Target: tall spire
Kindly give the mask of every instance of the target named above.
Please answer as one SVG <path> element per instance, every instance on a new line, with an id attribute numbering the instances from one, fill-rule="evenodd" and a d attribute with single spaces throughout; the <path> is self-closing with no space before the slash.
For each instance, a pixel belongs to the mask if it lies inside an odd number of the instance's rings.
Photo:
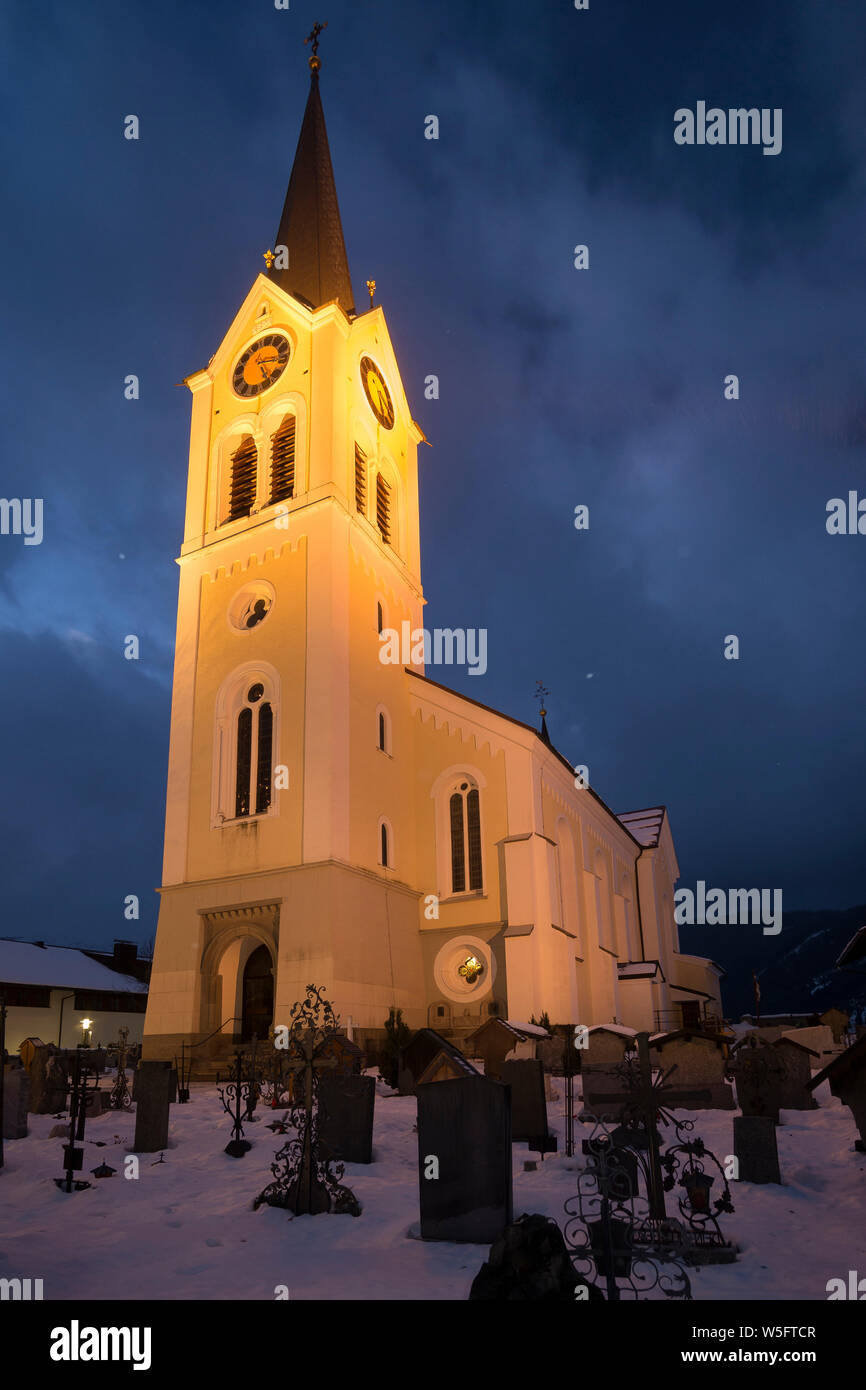
<path id="1" fill-rule="evenodd" d="M 345 312 L 353 312 L 354 300 L 319 87 L 318 34 L 324 26 L 316 24 L 307 42 L 312 42 L 312 53 L 310 57 L 311 85 L 276 241 L 277 259 L 267 273 L 283 289 L 317 307 L 336 298 Z M 283 258 L 277 249 L 284 245 L 288 252 L 288 267 L 279 268 Z"/>

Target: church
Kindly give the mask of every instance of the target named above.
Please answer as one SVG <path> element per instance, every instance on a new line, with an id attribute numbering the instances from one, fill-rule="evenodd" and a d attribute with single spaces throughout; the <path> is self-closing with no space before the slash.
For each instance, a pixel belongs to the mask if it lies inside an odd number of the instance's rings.
<path id="1" fill-rule="evenodd" d="M 425 671 L 423 643 L 398 661 L 381 660 L 385 634 L 423 628 L 417 451 L 426 438 L 411 412 L 382 308 L 355 305 L 321 100 L 317 38 L 313 43 L 310 90 L 275 244 L 210 363 L 187 378 L 192 406 L 186 515 L 181 549 L 162 884 L 143 1056 L 170 1059 L 186 1041 L 211 1058 L 284 1022 L 310 982 L 321 986 L 357 1042 L 376 1044 L 392 1006 L 413 1029 L 428 1025 L 458 1040 L 493 1016 L 525 1022 L 546 1012 L 552 1024 L 621 1024 L 652 1032 L 720 1017 L 720 966 L 679 951 L 673 896 L 679 868 L 664 806 L 615 814 L 552 745 L 543 717 L 540 730 L 449 689 Z"/>

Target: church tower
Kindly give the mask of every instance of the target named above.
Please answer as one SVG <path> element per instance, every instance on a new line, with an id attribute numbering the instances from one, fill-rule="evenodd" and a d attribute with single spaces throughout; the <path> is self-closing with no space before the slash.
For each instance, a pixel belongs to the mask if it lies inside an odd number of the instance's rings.
<path id="1" fill-rule="evenodd" d="M 380 630 L 422 626 L 416 448 L 424 436 L 411 415 L 382 309 L 355 306 L 320 95 L 317 34 L 312 46 L 310 90 L 276 242 L 211 361 L 185 381 L 193 395 L 188 484 L 180 573 L 161 901 L 143 1055 L 170 1058 L 180 1045 L 217 1035 L 212 1055 L 234 1038 L 264 1037 L 273 1022 L 284 1022 L 308 983 L 322 984 L 346 1023 L 380 1030 L 392 1004 L 420 1022 L 425 990 L 418 929 L 420 895 L 393 870 L 393 827 L 411 824 L 410 789 L 386 756 L 393 740 L 411 744 L 405 668 L 380 662 Z"/>

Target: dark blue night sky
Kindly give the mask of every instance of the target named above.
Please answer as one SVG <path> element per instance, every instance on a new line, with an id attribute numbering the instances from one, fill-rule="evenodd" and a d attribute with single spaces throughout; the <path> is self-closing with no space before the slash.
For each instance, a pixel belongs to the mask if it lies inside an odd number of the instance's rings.
<path id="1" fill-rule="evenodd" d="M 186 482 L 190 394 L 176 382 L 208 362 L 273 242 L 308 88 L 306 33 L 326 18 L 321 86 L 357 304 L 376 278 L 412 408 L 434 447 L 421 450 L 422 555 L 428 625 L 488 628 L 488 674 L 450 681 L 471 697 L 531 722 L 536 678 L 548 685 L 550 735 L 615 811 L 667 803 L 684 884 L 782 888 L 786 908 L 842 908 L 866 899 L 863 708 L 866 679 L 866 536 L 828 536 L 827 499 L 866 489 L 864 154 L 866 14 L 855 5 L 642 3 L 455 3 L 267 3 L 62 3 L 6 5 L 0 27 L 7 68 L 1 134 L 5 167 L 2 497 L 44 497 L 44 543 L 0 535 L 3 935 L 89 946 L 154 934 L 159 883 L 177 579 Z M 674 111 L 697 104 L 783 108 L 783 151 L 674 144 Z M 139 142 L 123 139 L 123 118 L 133 112 L 142 122 Z M 725 374 L 740 376 L 740 402 L 723 400 Z M 123 638 L 137 633 L 143 659 L 124 661 Z M 142 899 L 141 922 L 124 921 L 123 898 Z M 124 401 L 125 374 L 141 377 L 141 400 Z M 725 635 L 740 636 L 741 660 L 723 660 Z M 573 269 L 575 244 L 589 244 L 590 270 Z M 573 528 L 577 504 L 590 505 L 590 531 Z M 423 399 L 427 374 L 440 376 L 440 400 Z M 424 140 L 426 115 L 439 116 L 440 140 Z"/>

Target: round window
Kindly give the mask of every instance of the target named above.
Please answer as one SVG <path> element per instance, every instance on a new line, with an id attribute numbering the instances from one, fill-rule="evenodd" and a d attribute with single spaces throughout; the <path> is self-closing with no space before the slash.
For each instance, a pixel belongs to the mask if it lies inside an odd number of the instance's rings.
<path id="1" fill-rule="evenodd" d="M 273 587 L 264 580 L 244 586 L 235 596 L 229 605 L 228 616 L 231 626 L 242 632 L 254 630 L 267 618 L 273 606 L 275 595 Z"/>

